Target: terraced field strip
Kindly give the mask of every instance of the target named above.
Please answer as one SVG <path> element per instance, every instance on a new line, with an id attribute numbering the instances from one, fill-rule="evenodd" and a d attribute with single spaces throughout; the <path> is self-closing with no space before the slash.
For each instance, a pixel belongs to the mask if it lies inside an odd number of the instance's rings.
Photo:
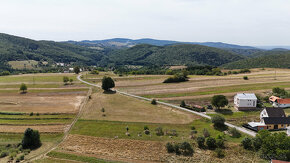
<path id="1" fill-rule="evenodd" d="M 91 87 L 88 91 L 86 96 L 82 102 L 79 107 L 79 111 L 77 115 L 73 121 L 67 128 L 64 133 L 64 137 L 63 135 L 61 142 L 60 140 L 55 146 L 53 146 L 41 154 L 37 156 L 33 157 L 28 160 L 28 162 L 31 161 L 33 161 L 41 158 L 48 154 L 48 153 L 52 151 L 62 142 L 66 139 L 69 134 L 69 133 L 74 125 L 80 117 L 81 116 L 83 112 L 83 108 L 84 108 L 89 99 L 89 95 L 90 97 L 92 93 L 92 89 Z"/>
<path id="2" fill-rule="evenodd" d="M 211 119 L 211 117 L 203 113 L 197 112 L 180 107 L 175 105 L 159 101 L 156 102 L 159 104 L 160 104 L 174 108 L 189 112 L 200 116 L 209 119 Z M 254 132 L 241 127 L 236 126 L 226 122 L 225 124 L 230 127 L 233 128 L 235 128 L 240 131 L 251 136 L 255 137 L 256 135 L 256 133 Z M 116 92 L 124 95 L 132 97 L 143 100 L 147 101 L 151 101 L 152 99 L 147 98 L 131 94 L 124 92 L 123 92 L 116 90 Z M 84 83 L 85 83 L 92 86 L 99 87 L 99 88 L 102 86 L 94 84 L 93 84 L 83 80 L 81 78 L 82 75 L 78 75 L 80 76 L 77 76 L 77 79 Z"/>

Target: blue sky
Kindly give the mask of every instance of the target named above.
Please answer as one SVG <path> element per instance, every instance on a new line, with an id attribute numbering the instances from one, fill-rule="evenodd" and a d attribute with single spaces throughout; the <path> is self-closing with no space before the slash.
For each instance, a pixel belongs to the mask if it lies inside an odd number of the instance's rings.
<path id="1" fill-rule="evenodd" d="M 0 7 L 0 32 L 26 37 L 38 40 L 53 40 L 57 41 L 72 40 L 93 40 L 113 38 L 119 37 L 136 39 L 141 38 L 149 38 L 195 42 L 196 41 L 204 42 L 208 41 L 234 43 L 244 45 L 290 45 L 290 1 L 286 0 L 1 0 Z"/>

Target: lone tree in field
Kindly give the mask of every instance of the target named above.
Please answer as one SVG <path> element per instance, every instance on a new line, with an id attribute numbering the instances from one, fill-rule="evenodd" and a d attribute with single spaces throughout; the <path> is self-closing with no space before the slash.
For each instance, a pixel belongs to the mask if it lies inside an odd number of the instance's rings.
<path id="1" fill-rule="evenodd" d="M 38 131 L 39 130 L 34 130 L 30 128 L 27 128 L 24 134 L 24 136 L 22 140 L 22 147 L 25 149 L 35 149 L 41 146 L 40 135 Z"/>
<path id="2" fill-rule="evenodd" d="M 77 65 L 75 68 L 74 66 L 74 70 L 75 74 L 79 74 L 80 73 L 80 69 Z"/>
<path id="3" fill-rule="evenodd" d="M 69 78 L 66 76 L 64 76 L 63 79 L 64 85 L 67 85 L 68 81 L 69 83 Z"/>
<path id="4" fill-rule="evenodd" d="M 112 88 L 115 87 L 115 84 L 112 78 L 110 77 L 108 77 L 104 76 L 102 80 L 102 89 L 106 91 L 108 91 Z"/>
<path id="5" fill-rule="evenodd" d="M 27 87 L 26 84 L 22 83 L 20 87 L 20 90 L 23 92 L 21 93 L 25 93 L 27 91 Z"/>
<path id="6" fill-rule="evenodd" d="M 223 95 L 216 95 L 214 96 L 213 96 L 211 100 L 211 104 L 214 106 L 218 109 L 220 109 L 220 108 L 225 106 L 228 105 L 228 101 L 226 97 Z"/>

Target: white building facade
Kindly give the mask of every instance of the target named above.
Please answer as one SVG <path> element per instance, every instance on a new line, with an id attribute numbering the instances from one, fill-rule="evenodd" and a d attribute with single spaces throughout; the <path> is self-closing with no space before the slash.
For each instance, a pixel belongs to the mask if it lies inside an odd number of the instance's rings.
<path id="1" fill-rule="evenodd" d="M 245 110 L 253 108 L 256 108 L 257 104 L 257 98 L 254 93 L 237 93 L 239 94 L 235 95 L 234 99 L 234 103 L 235 107 L 239 110 Z"/>

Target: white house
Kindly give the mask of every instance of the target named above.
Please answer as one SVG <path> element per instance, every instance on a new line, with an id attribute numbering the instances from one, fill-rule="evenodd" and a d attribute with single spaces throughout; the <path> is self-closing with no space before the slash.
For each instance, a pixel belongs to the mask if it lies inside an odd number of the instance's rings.
<path id="1" fill-rule="evenodd" d="M 290 107 L 290 99 L 289 98 L 287 99 L 277 99 L 273 102 L 273 106 L 275 107 L 279 107 L 284 108 Z"/>
<path id="2" fill-rule="evenodd" d="M 237 93 L 239 94 L 235 95 L 234 100 L 234 104 L 236 108 L 236 109 L 241 110 L 248 110 L 256 108 L 257 104 L 257 98 L 254 93 Z"/>
<path id="3" fill-rule="evenodd" d="M 290 126 L 288 127 L 287 128 L 287 135 L 290 136 Z"/>

